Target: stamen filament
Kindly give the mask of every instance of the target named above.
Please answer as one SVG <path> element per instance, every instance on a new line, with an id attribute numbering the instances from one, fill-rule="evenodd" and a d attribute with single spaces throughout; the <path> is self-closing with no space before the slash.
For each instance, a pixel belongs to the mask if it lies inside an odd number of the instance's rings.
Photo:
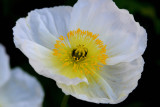
<path id="1" fill-rule="evenodd" d="M 97 34 L 93 34 L 92 32 L 86 31 L 79 29 L 75 30 L 74 30 L 67 33 L 67 36 L 62 36 L 61 34 L 58 41 L 57 39 L 55 46 L 54 44 L 53 54 L 57 59 L 58 62 L 54 62 L 57 64 L 62 65 L 62 67 L 68 69 L 68 73 L 61 72 L 62 74 L 64 73 L 64 75 L 70 77 L 68 78 L 72 78 L 75 76 L 71 74 L 79 75 L 77 76 L 82 77 L 84 76 L 82 75 L 86 75 L 90 74 L 93 75 L 95 71 L 96 72 L 97 72 L 101 71 L 101 67 L 103 67 L 103 65 L 106 65 L 106 60 L 108 57 L 106 54 L 106 46 L 108 45 L 104 45 L 103 41 L 99 39 L 98 38 L 99 35 Z M 78 74 L 75 74 L 76 73 Z"/>

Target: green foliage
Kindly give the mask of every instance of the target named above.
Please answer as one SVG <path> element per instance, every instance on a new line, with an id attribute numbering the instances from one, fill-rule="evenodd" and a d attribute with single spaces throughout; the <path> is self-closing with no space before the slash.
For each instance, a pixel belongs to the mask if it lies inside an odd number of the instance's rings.
<path id="1" fill-rule="evenodd" d="M 65 4 L 68 5 L 72 6 L 79 0 L 66 0 Z"/>

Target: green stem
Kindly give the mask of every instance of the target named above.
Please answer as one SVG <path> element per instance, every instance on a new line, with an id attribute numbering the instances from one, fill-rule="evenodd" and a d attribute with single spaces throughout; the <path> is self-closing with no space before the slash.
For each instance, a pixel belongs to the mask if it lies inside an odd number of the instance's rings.
<path id="1" fill-rule="evenodd" d="M 62 100 L 61 107 L 67 107 L 68 99 L 69 99 L 69 95 L 64 95 L 63 99 Z"/>

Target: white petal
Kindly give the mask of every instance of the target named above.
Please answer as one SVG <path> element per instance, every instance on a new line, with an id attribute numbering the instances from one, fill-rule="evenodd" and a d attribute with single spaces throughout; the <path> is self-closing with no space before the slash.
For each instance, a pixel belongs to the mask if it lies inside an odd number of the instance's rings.
<path id="1" fill-rule="evenodd" d="M 81 82 L 88 82 L 86 78 L 80 79 L 81 78 L 76 78 L 70 79 L 60 74 L 59 73 L 57 68 L 53 66 L 52 57 L 53 59 L 53 52 L 50 50 L 42 46 L 30 41 L 24 40 L 22 45 L 21 44 L 21 48 L 20 48 L 23 53 L 29 58 L 29 61 L 31 65 L 35 70 L 35 71 L 41 75 L 42 75 L 49 78 L 56 80 L 57 82 L 64 83 L 68 85 L 75 84 L 77 84 Z"/>
<path id="2" fill-rule="evenodd" d="M 66 86 L 66 85 L 58 83 L 57 84 L 62 90 L 65 94 L 70 94 L 75 97 L 79 99 L 84 100 L 91 102 L 98 103 L 109 103 L 113 104 L 121 102 L 125 99 L 127 98 L 128 94 L 132 92 L 135 88 L 137 85 L 138 81 L 141 76 L 141 71 L 142 73 L 143 69 L 144 62 L 142 57 L 139 58 L 129 63 L 120 63 L 116 65 L 109 65 L 105 66 L 103 70 L 100 75 L 96 74 L 98 76 L 99 80 L 93 78 L 94 83 L 89 83 L 89 85 L 85 84 L 86 83 L 81 83 L 77 85 Z"/>
<path id="3" fill-rule="evenodd" d="M 71 7 L 67 6 L 61 6 L 63 7 L 45 8 L 41 9 L 37 9 L 33 11 L 30 12 L 26 18 L 22 18 L 20 19 L 16 22 L 16 26 L 13 29 L 14 39 L 15 43 L 18 48 L 21 43 L 21 39 L 25 39 L 33 41 L 46 47 L 50 49 L 53 49 L 57 38 L 58 37 L 61 35 L 66 35 L 68 31 L 68 27 L 67 29 L 70 19 L 70 13 L 72 9 Z"/>
<path id="4" fill-rule="evenodd" d="M 4 107 L 40 107 L 42 103 L 44 95 L 43 91 L 41 86 L 35 78 L 27 74 L 19 68 L 15 68 L 11 73 L 11 78 L 4 86 L 0 88 L 0 95 L 1 105 Z"/>
<path id="5" fill-rule="evenodd" d="M 52 64 L 53 51 L 50 49 L 53 49 L 57 38 L 61 35 L 62 35 L 66 36 L 68 31 L 68 26 L 70 19 L 70 13 L 72 9 L 71 7 L 67 6 L 61 6 L 63 7 L 46 8 L 38 10 L 31 11 L 26 19 L 23 18 L 18 20 L 16 25 L 13 29 L 14 33 L 14 41 L 16 45 L 29 59 L 29 61 L 32 66 L 36 71 L 38 73 L 45 76 L 55 80 L 61 83 L 72 84 L 78 84 L 78 83 L 83 81 L 87 82 L 86 78 L 82 79 L 82 80 L 78 78 L 70 79 L 61 75 L 57 72 L 57 70 Z"/>
<path id="6" fill-rule="evenodd" d="M 0 44 L 0 87 L 3 85 L 9 80 L 10 76 L 10 69 L 9 62 L 9 58 L 5 51 L 4 47 Z"/>
<path id="7" fill-rule="evenodd" d="M 120 62 L 129 62 L 137 58 L 142 55 L 146 47 L 147 41 L 147 34 L 144 28 L 143 28 L 136 22 L 135 21 L 133 17 L 128 11 L 123 9 L 119 9 L 112 0 L 78 0 L 78 2 L 74 5 L 73 10 L 71 14 L 71 19 L 70 30 L 73 30 L 79 28 L 83 30 L 88 30 L 92 32 L 100 35 L 99 38 L 105 42 L 103 43 L 107 45 L 107 53 L 106 53 L 109 57 L 107 61 L 105 62 L 109 65 L 113 65 L 116 64 Z"/>

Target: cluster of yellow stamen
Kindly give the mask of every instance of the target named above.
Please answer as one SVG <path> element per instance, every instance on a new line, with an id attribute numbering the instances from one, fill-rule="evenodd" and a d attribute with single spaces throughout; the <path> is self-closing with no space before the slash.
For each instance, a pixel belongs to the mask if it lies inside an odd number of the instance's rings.
<path id="1" fill-rule="evenodd" d="M 106 45 L 105 45 L 102 43 L 104 42 L 97 38 L 100 35 L 96 34 L 91 33 L 93 32 L 85 31 L 80 29 L 76 29 L 78 30 L 75 30 L 68 32 L 67 36 L 61 36 L 60 35 L 59 40 L 57 40 L 53 50 L 54 51 L 53 55 L 55 56 L 57 60 L 56 61 L 57 66 L 61 66 L 61 73 L 70 78 L 75 78 L 76 76 L 81 77 L 83 77 L 84 74 L 92 74 L 101 70 L 100 68 L 104 65 L 106 64 L 106 60 L 108 57 L 106 54 Z M 64 70 L 66 71 L 63 71 Z"/>

